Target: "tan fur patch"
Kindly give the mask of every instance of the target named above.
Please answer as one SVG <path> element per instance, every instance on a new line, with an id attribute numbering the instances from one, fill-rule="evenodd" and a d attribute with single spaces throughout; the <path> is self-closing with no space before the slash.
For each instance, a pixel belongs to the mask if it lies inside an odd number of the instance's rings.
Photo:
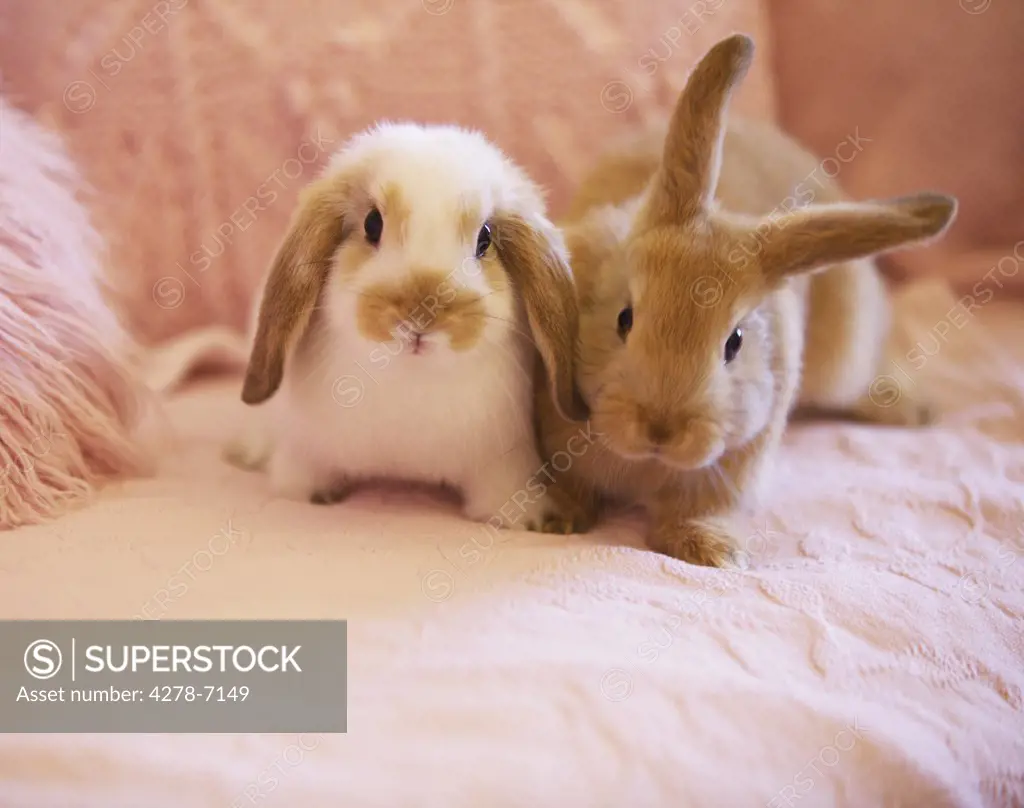
<path id="1" fill-rule="evenodd" d="M 501 215 L 495 219 L 494 245 L 504 268 L 524 302 L 534 340 L 546 368 L 557 406 L 566 418 L 585 422 L 589 414 L 574 381 L 575 343 L 578 332 L 578 304 L 570 270 L 559 234 L 549 225 L 544 229 L 533 227 L 525 218 L 515 215 Z"/>
<path id="2" fill-rule="evenodd" d="M 507 291 L 510 285 L 510 280 L 508 275 L 496 253 L 490 251 L 479 262 L 482 268 L 483 274 L 488 286 L 492 291 L 501 293 Z"/>
<path id="3" fill-rule="evenodd" d="M 382 189 L 380 203 L 380 211 L 384 220 L 384 239 L 392 235 L 401 243 L 404 239 L 410 215 L 409 208 L 404 198 L 401 188 L 395 184 L 388 184 Z"/>
<path id="4" fill-rule="evenodd" d="M 357 308 L 357 327 L 365 338 L 379 342 L 391 341 L 404 330 L 425 333 L 447 333 L 452 349 L 458 351 L 467 350 L 478 343 L 486 323 L 485 309 L 481 296 L 473 291 L 457 287 L 451 280 L 448 273 L 435 270 L 426 270 L 415 273 L 409 280 L 399 283 L 382 282 L 363 289 Z"/>
<path id="5" fill-rule="evenodd" d="M 246 404 L 257 404 L 271 397 L 282 383 L 286 356 L 307 327 L 317 299 L 329 274 L 331 257 L 356 226 L 353 221 L 361 199 L 365 197 L 357 169 L 344 174 L 331 174 L 315 181 L 303 190 L 288 230 L 273 259 L 261 300 L 256 332 L 243 386 L 242 399 Z"/>
<path id="6" fill-rule="evenodd" d="M 715 158 L 720 149 L 726 104 L 735 87 L 747 73 L 753 57 L 753 41 L 742 35 L 733 35 L 712 47 L 695 67 L 675 107 L 665 141 L 658 186 L 650 197 L 647 214 L 652 222 L 666 224 L 688 219 L 702 212 L 712 200 L 718 179 L 718 170 Z"/>

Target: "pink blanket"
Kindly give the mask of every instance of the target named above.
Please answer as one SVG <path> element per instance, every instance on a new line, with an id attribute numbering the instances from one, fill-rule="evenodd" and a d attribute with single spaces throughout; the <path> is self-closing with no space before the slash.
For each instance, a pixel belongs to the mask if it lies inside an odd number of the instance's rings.
<path id="1" fill-rule="evenodd" d="M 158 478 L 111 491 L 95 506 L 46 527 L 28 528 L 0 537 L 0 614 L 30 618 L 336 617 L 350 619 L 349 733 L 342 736 L 0 736 L 0 806 L 34 808 L 208 806 L 397 806 L 477 808 L 481 806 L 916 806 L 965 808 L 1024 805 L 1024 561 L 1024 328 L 1020 308 L 991 302 L 965 316 L 942 286 L 911 286 L 901 304 L 909 330 L 906 351 L 878 390 L 913 384 L 932 391 L 945 409 L 940 424 L 926 433 L 827 423 L 793 428 L 781 456 L 769 510 L 749 522 L 748 569 L 725 572 L 692 567 L 643 550 L 632 517 L 622 515 L 589 536 L 556 537 L 514 532 L 493 544 L 450 503 L 424 494 L 369 491 L 331 508 L 271 501 L 262 478 L 230 469 L 218 460 L 218 442 L 239 411 L 237 377 L 196 382 L 175 394 L 171 419 L 174 438 Z M 202 355 L 238 361 L 238 344 L 209 334 L 153 358 L 154 385 L 171 385 Z"/>

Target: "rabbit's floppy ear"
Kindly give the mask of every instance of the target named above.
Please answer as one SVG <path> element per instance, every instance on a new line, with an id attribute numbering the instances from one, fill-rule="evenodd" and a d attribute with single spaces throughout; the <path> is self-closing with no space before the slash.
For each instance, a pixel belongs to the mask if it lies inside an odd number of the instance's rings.
<path id="1" fill-rule="evenodd" d="M 865 257 L 933 239 L 943 233 L 956 217 L 958 204 L 955 197 L 935 192 L 922 192 L 913 195 L 859 203 L 841 203 L 816 205 L 765 220 L 755 232 L 763 233 L 760 255 L 761 270 L 770 282 L 776 282 L 788 276 L 809 272 L 838 263 Z"/>
<path id="2" fill-rule="evenodd" d="M 746 74 L 753 57 L 754 43 L 748 36 L 736 34 L 719 42 L 711 48 L 692 70 L 674 108 L 665 140 L 661 164 L 656 177 L 647 213 L 658 223 L 683 223 L 705 210 L 713 200 L 720 173 L 728 101 L 733 91 Z"/>
<path id="3" fill-rule="evenodd" d="M 350 225 L 346 225 L 350 183 L 338 175 L 329 175 L 314 181 L 302 193 L 286 234 L 273 260 L 267 277 L 259 310 L 256 332 L 243 385 L 242 400 L 247 404 L 258 404 L 270 398 L 278 389 L 283 378 L 285 358 L 306 327 L 329 272 L 331 258 L 346 236 Z"/>
<path id="4" fill-rule="evenodd" d="M 575 421 L 586 421 L 589 417 L 589 411 L 574 381 L 575 345 L 578 334 L 578 305 L 566 248 L 558 230 L 543 217 L 499 213 L 493 218 L 495 247 L 502 264 L 524 302 L 531 331 L 546 369 L 552 398 L 563 417 Z"/>

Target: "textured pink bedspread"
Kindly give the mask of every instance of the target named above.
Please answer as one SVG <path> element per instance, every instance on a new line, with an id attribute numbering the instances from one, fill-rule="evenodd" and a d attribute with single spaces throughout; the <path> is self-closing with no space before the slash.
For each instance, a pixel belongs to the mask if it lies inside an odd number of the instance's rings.
<path id="1" fill-rule="evenodd" d="M 893 378 L 932 390 L 945 408 L 940 424 L 926 433 L 837 424 L 794 427 L 780 460 L 769 510 L 749 523 L 749 568 L 735 573 L 695 568 L 642 550 L 634 521 L 624 516 L 586 538 L 514 533 L 492 546 L 478 526 L 461 521 L 453 504 L 424 494 L 368 492 L 332 509 L 267 500 L 263 479 L 221 465 L 217 445 L 237 410 L 237 380 L 198 383 L 177 394 L 171 412 L 180 443 L 167 453 L 161 477 L 110 492 L 97 505 L 54 524 L 0 535 L 0 613 L 6 617 L 333 617 L 350 619 L 349 734 L 342 736 L 0 736 L 0 805 L 36 808 L 206 806 L 411 806 L 457 808 L 620 806 L 1018 806 L 1024 804 L 1024 504 L 1024 309 L 987 305 L 965 316 L 941 287 L 920 286 L 902 301 L 912 335 Z"/>

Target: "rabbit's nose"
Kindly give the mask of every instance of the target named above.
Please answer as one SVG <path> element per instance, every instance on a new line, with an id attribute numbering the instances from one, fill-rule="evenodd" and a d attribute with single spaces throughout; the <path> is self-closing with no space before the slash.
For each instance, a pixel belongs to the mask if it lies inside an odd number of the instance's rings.
<path id="1" fill-rule="evenodd" d="M 647 435 L 650 442 L 656 446 L 661 445 L 669 441 L 671 437 L 671 430 L 663 421 L 653 421 L 648 423 L 647 430 Z"/>
<path id="2" fill-rule="evenodd" d="M 411 343 L 412 351 L 414 354 L 418 354 L 426 349 L 426 342 L 423 333 L 416 331 L 411 336 Z"/>

